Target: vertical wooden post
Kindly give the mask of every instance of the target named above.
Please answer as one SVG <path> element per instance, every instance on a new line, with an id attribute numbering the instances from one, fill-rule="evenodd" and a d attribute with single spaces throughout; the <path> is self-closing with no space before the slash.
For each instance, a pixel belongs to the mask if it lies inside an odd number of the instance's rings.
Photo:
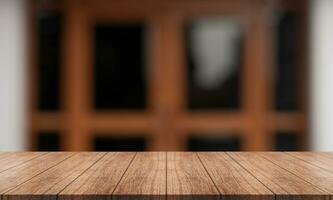
<path id="1" fill-rule="evenodd" d="M 168 145 L 167 140 L 168 142 L 165 122 L 165 118 L 164 109 L 165 107 L 164 90 L 161 89 L 165 80 L 164 74 L 163 59 L 163 54 L 164 54 L 162 46 L 163 42 L 163 27 L 162 23 L 163 19 L 159 16 L 155 16 L 150 22 L 149 36 L 150 38 L 149 42 L 148 55 L 150 55 L 148 83 L 149 91 L 149 104 L 151 108 L 152 126 L 152 137 L 148 149 L 156 151 L 162 150 L 166 150 Z"/>
<path id="2" fill-rule="evenodd" d="M 185 102 L 185 84 L 186 80 L 185 71 L 184 67 L 185 67 L 184 61 L 185 57 L 184 52 L 184 43 L 183 36 L 184 26 L 182 18 L 178 15 L 180 14 L 176 12 L 169 14 L 165 21 L 165 31 L 164 29 L 165 44 L 164 48 L 167 50 L 167 54 L 165 56 L 165 61 L 164 65 L 166 72 L 165 93 L 168 96 L 166 109 L 169 123 L 169 127 L 173 127 L 169 132 L 169 150 L 183 151 L 186 147 L 186 141 L 184 132 L 183 128 L 180 124 L 181 117 L 184 112 Z"/>
<path id="3" fill-rule="evenodd" d="M 269 69 L 270 65 L 269 40 L 269 17 L 265 3 L 267 1 L 260 0 L 255 1 L 251 1 L 251 5 L 249 5 L 249 17 L 250 21 L 247 25 L 247 35 L 245 47 L 246 49 L 245 62 L 244 77 L 243 81 L 244 87 L 244 103 L 247 120 L 246 136 L 245 143 L 245 150 L 252 151 L 256 151 L 269 150 L 270 139 L 266 124 L 268 119 L 269 99 L 270 76 Z"/>
<path id="4" fill-rule="evenodd" d="M 177 120 L 179 117 L 182 106 L 183 84 L 183 78 L 184 80 L 183 72 L 181 44 L 181 34 L 182 28 L 177 17 L 168 15 L 164 16 L 155 17 L 156 23 L 153 24 L 153 33 L 152 38 L 153 46 L 152 51 L 153 62 L 152 66 L 153 70 L 152 75 L 153 75 L 152 84 L 152 95 L 154 122 L 153 128 L 155 141 L 154 139 L 151 149 L 158 150 L 182 150 L 183 148 L 182 144 L 184 143 L 181 138 L 182 135 L 177 124 Z"/>
<path id="5" fill-rule="evenodd" d="M 79 1 L 72 0 L 67 2 L 65 13 L 66 21 L 65 25 L 64 56 L 64 84 L 62 88 L 65 93 L 64 97 L 65 125 L 65 134 L 67 134 L 67 141 L 65 145 L 65 150 L 75 151 L 90 150 L 86 117 L 87 99 L 89 98 L 87 95 L 87 85 L 86 81 L 87 75 L 87 66 L 89 63 L 87 59 L 89 56 L 88 48 L 89 38 L 86 21 L 84 19 L 83 10 L 79 8 Z"/>

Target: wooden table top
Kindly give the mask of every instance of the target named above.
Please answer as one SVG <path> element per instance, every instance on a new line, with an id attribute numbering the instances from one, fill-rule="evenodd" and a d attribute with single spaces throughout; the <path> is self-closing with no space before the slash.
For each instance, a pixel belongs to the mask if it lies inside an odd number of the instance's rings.
<path id="1" fill-rule="evenodd" d="M 295 152 L 291 153 L 267 152 L 219 152 L 200 153 L 190 152 L 89 152 L 20 152 L 16 153 L 0 153 L 0 188 L 1 200 L 31 199 L 36 200 L 41 199 L 45 200 L 52 199 L 56 200 L 133 199 L 203 199 L 272 200 L 279 199 L 284 200 L 291 199 L 296 200 L 307 199 L 315 200 L 319 199 L 326 200 L 333 199 L 333 153 Z"/>

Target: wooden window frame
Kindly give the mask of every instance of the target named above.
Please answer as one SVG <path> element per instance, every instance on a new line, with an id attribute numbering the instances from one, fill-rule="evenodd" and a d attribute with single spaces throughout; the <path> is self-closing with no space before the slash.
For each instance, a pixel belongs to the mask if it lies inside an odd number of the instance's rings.
<path id="1" fill-rule="evenodd" d="M 93 150 L 92 140 L 96 133 L 119 133 L 130 136 L 139 133 L 147 133 L 143 136 L 149 140 L 147 150 L 157 151 L 164 150 L 186 150 L 186 139 L 194 132 L 211 133 L 227 133 L 238 132 L 243 145 L 241 150 L 253 151 L 272 150 L 274 134 L 278 131 L 292 131 L 300 134 L 302 149 L 306 149 L 308 142 L 307 123 L 308 125 L 307 87 L 306 32 L 307 4 L 298 0 L 291 1 L 283 0 L 276 4 L 266 0 L 204 0 L 181 0 L 177 1 L 145 0 L 136 1 L 132 0 L 73 0 L 63 1 L 59 4 L 39 4 L 34 1 L 29 2 L 29 53 L 30 63 L 29 78 L 30 82 L 29 131 L 30 146 L 32 150 L 36 149 L 36 134 L 40 131 L 58 131 L 61 136 L 61 149 L 73 151 L 86 150 Z M 245 60 L 241 75 L 241 108 L 236 111 L 188 111 L 186 107 L 186 70 L 183 26 L 186 21 L 208 15 L 238 15 L 245 27 L 245 52 L 243 56 Z M 96 21 L 139 22 L 145 22 L 148 26 L 149 72 L 147 80 L 148 94 L 147 110 L 142 112 L 135 112 L 128 110 L 113 112 L 98 112 L 93 110 L 92 97 L 93 84 L 92 79 L 92 38 L 89 34 L 89 30 Z M 272 76 L 272 37 L 270 21 L 273 9 L 290 10 L 300 13 L 302 17 L 301 26 L 302 32 L 299 44 L 300 50 L 298 63 L 300 75 L 301 109 L 294 112 L 278 112 L 273 109 L 274 98 Z M 35 13 L 42 9 L 49 9 L 60 10 L 64 15 L 64 36 L 62 54 L 62 64 L 61 103 L 59 112 L 39 111 L 36 106 L 37 90 L 37 75 L 36 34 Z"/>

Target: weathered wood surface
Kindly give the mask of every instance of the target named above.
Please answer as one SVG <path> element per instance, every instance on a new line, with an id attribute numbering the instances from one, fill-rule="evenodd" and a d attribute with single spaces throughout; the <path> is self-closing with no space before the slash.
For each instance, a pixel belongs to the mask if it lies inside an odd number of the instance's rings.
<path id="1" fill-rule="evenodd" d="M 0 153 L 0 188 L 1 200 L 74 200 L 139 199 L 211 199 L 242 200 L 285 200 L 289 199 L 333 200 L 333 153 L 295 152 L 202 152 L 198 153 L 194 152 L 58 152 L 21 152 L 19 153 Z"/>

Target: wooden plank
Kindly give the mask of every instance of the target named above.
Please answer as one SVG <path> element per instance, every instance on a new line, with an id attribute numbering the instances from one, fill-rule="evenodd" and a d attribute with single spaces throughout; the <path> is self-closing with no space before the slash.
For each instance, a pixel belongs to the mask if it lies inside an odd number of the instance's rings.
<path id="1" fill-rule="evenodd" d="M 319 167 L 327 170 L 331 172 L 333 172 L 333 153 L 325 152 L 287 152 L 288 155 L 293 156 Z"/>
<path id="2" fill-rule="evenodd" d="M 157 199 L 161 200 L 166 198 L 166 152 L 143 152 L 137 154 L 132 163 L 126 172 L 118 185 L 114 191 L 112 199 L 148 199 L 152 200 Z"/>
<path id="3" fill-rule="evenodd" d="M 31 179 L 32 178 L 54 166 L 74 155 L 74 153 L 65 153 L 59 152 L 57 153 L 48 153 L 42 156 L 36 158 L 28 162 L 22 164 L 18 166 L 12 168 L 1 173 L 0 174 L 0 194 L 3 194 L 10 190 Z"/>
<path id="4" fill-rule="evenodd" d="M 19 165 L 29 161 L 39 156 L 41 156 L 46 153 L 38 152 L 17 152 L 13 153 L 7 152 L 2 152 L 4 153 L 0 153 L 0 163 L 5 163 L 0 165 L 0 172 L 2 172 L 11 168 Z"/>
<path id="5" fill-rule="evenodd" d="M 218 191 L 212 180 L 210 178 L 204 167 L 201 163 L 198 157 L 195 153 L 185 152 L 167 152 L 167 193 L 168 199 L 219 199 L 220 196 Z"/>
<path id="6" fill-rule="evenodd" d="M 287 154 L 278 152 L 267 152 L 265 153 L 257 153 L 261 156 L 262 156 L 268 160 L 269 160 L 282 168 L 292 173 L 313 185 L 319 187 L 325 191 L 329 192 L 332 196 L 333 194 L 333 173 L 330 172 L 321 168 L 299 159 L 291 156 Z"/>
<path id="7" fill-rule="evenodd" d="M 28 181 L 11 190 L 3 195 L 3 200 L 13 200 L 36 199 L 46 199 L 44 198 L 55 200 L 57 199 L 57 194 L 84 172 L 103 156 L 106 153 L 86 152 L 81 152 L 83 153 L 78 153 L 55 166 L 48 170 L 34 177 Z"/>
<path id="8" fill-rule="evenodd" d="M 319 199 L 324 200 L 328 200 L 329 196 L 327 192 L 325 192 L 313 185 L 305 181 L 299 177 L 269 161 L 261 156 L 257 153 L 240 152 L 234 152 L 232 153 L 228 153 L 233 159 L 245 168 L 262 183 L 272 191 L 276 196 L 276 200 L 292 199 L 315 200 Z M 285 165 L 289 165 L 291 163 L 284 163 Z"/>
<path id="9" fill-rule="evenodd" d="M 90 168 L 82 175 L 64 189 L 58 196 L 58 200 L 77 200 L 110 199 L 112 193 L 130 164 L 134 157 L 135 153 L 122 152 L 124 153 L 108 153 L 100 160 L 94 165 Z"/>
<path id="10" fill-rule="evenodd" d="M 197 153 L 200 159 L 204 165 L 207 171 L 217 187 L 223 199 L 229 200 L 239 200 L 243 199 L 250 200 L 274 200 L 274 195 L 266 186 L 261 183 L 247 171 L 237 163 L 225 153 L 220 153 L 212 152 L 210 153 Z"/>
<path id="11" fill-rule="evenodd" d="M 14 166 L 0 173 L 0 194 L 3 200 L 21 200 L 25 199 L 36 200 L 65 200 L 148 199 L 227 199 L 237 199 L 284 200 L 288 199 L 303 200 L 328 200 L 333 193 L 333 174 L 332 169 L 333 153 L 280 153 L 276 152 L 240 153 L 236 152 L 230 153 L 153 152 L 141 153 L 122 152 L 106 153 L 89 152 L 75 153 L 49 153 L 24 152 L 20 153 L 0 153 L 0 161 L 13 160 L 9 165 L 15 162 L 13 158 L 23 159 L 22 163 Z"/>

